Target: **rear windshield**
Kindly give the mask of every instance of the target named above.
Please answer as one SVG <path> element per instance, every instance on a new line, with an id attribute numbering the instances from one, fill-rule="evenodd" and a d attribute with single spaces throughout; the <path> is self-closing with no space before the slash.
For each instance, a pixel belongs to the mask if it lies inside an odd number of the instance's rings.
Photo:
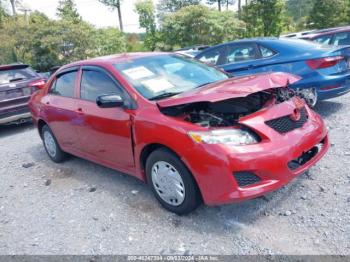
<path id="1" fill-rule="evenodd" d="M 29 79 L 37 77 L 37 74 L 29 67 L 25 68 L 17 68 L 1 70 L 0 68 L 0 84 L 8 84 L 8 83 L 20 81 Z"/>

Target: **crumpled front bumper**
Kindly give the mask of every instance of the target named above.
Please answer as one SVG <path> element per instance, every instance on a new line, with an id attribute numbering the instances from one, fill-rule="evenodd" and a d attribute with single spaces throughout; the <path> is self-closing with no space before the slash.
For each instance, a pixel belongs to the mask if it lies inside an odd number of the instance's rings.
<path id="1" fill-rule="evenodd" d="M 280 134 L 265 124 L 266 120 L 275 118 L 284 114 L 293 107 L 289 103 L 276 106 L 268 110 L 259 112 L 244 119 L 240 122 L 249 127 L 258 133 L 262 137 L 262 141 L 257 144 L 242 146 L 216 145 L 199 144 L 190 149 L 188 154 L 183 156 L 183 160 L 191 170 L 199 186 L 204 202 L 209 205 L 214 205 L 235 202 L 255 198 L 277 189 L 286 184 L 294 178 L 306 171 L 320 160 L 328 150 L 329 146 L 328 131 L 323 121 L 318 115 L 308 108 L 307 109 L 309 117 L 308 121 L 301 127 L 285 134 Z M 251 173 L 259 177 L 260 181 L 256 183 L 242 187 L 238 184 L 234 176 L 234 172 L 242 172 Z M 317 152 L 309 160 L 298 167 L 291 168 L 287 165 L 292 161 L 295 160 L 319 144 L 321 144 Z"/>

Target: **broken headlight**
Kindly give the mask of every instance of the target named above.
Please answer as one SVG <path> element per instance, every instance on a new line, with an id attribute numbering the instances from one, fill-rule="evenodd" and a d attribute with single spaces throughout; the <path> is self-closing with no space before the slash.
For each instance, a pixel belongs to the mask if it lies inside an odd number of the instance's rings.
<path id="1" fill-rule="evenodd" d="M 197 143 L 216 144 L 226 144 L 233 145 L 237 146 L 242 145 L 254 144 L 259 142 L 259 137 L 252 132 L 246 129 L 215 129 L 217 130 L 194 132 L 188 132 L 189 136 Z"/>

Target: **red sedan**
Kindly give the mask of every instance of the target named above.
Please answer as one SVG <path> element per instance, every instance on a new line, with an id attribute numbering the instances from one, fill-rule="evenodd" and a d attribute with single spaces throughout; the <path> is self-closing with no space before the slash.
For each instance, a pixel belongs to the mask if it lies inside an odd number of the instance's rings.
<path id="1" fill-rule="evenodd" d="M 176 54 L 154 53 L 138 53 L 111 56 L 69 64 L 59 69 L 49 80 L 46 87 L 33 95 L 30 102 L 31 113 L 49 157 L 56 162 L 62 162 L 69 153 L 134 176 L 148 183 L 159 201 L 166 209 L 179 214 L 185 214 L 195 209 L 202 201 L 209 206 L 255 198 L 280 187 L 308 169 L 323 157 L 329 146 L 327 130 L 322 119 L 288 88 L 288 84 L 295 82 L 299 78 L 285 73 L 271 73 L 231 78 L 218 69 Z"/>

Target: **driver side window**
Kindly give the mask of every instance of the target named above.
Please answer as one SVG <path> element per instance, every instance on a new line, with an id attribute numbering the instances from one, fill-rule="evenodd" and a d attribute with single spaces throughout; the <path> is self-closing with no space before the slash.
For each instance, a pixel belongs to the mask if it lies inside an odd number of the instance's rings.
<path id="1" fill-rule="evenodd" d="M 121 91 L 114 81 L 106 74 L 102 72 L 98 71 L 88 70 L 83 70 L 81 82 L 80 94 L 80 98 L 86 100 L 96 102 L 97 97 L 101 95 L 110 94 L 116 94 L 121 95 Z"/>

